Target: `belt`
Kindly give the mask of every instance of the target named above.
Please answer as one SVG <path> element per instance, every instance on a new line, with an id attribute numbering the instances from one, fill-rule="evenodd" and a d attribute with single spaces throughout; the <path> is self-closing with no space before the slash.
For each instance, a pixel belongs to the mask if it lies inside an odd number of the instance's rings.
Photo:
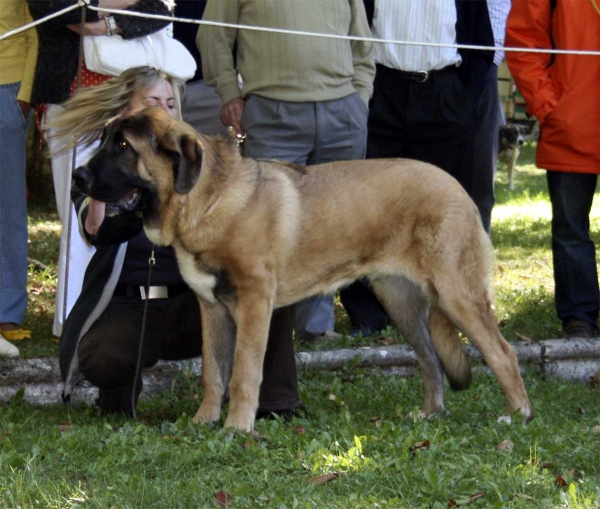
<path id="1" fill-rule="evenodd" d="M 145 285 L 142 286 L 132 285 L 124 283 L 118 283 L 115 288 L 113 296 L 126 297 L 132 299 L 137 299 L 146 300 L 146 298 L 151 299 L 161 299 L 172 298 L 191 290 L 185 283 L 167 286 L 150 286 L 149 288 L 148 297 L 146 297 L 146 289 Z"/>
<path id="2" fill-rule="evenodd" d="M 377 63 L 377 72 L 383 70 L 388 72 L 397 79 L 419 83 L 424 83 L 432 80 L 439 76 L 451 73 L 456 72 L 457 68 L 454 64 L 441 69 L 429 71 L 404 71 L 387 67 Z"/>

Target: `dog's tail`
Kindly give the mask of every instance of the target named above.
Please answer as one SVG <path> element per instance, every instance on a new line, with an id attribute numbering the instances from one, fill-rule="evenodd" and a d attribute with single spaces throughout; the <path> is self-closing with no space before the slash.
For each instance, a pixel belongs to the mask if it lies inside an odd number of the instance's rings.
<path id="1" fill-rule="evenodd" d="M 470 364 L 460 342 L 457 329 L 444 313 L 438 308 L 432 305 L 429 315 L 429 330 L 433 345 L 440 359 L 449 381 L 451 388 L 455 390 L 461 390 L 465 389 L 470 385 L 471 377 L 471 373 Z"/>

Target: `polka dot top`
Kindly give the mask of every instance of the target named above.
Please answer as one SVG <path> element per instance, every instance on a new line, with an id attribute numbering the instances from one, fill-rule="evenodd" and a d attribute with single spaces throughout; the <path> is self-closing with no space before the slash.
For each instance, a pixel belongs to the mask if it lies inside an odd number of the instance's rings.
<path id="1" fill-rule="evenodd" d="M 88 69 L 85 64 L 85 59 L 82 66 L 81 83 L 81 88 L 86 88 L 99 85 L 105 81 L 111 78 L 112 76 L 105 75 L 97 73 Z M 74 95 L 77 89 L 77 73 L 71 84 L 70 90 L 70 94 Z"/>

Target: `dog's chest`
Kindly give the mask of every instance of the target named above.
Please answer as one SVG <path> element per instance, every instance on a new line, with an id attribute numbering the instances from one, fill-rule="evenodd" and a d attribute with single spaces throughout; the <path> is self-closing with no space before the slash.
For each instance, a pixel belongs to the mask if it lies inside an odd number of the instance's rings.
<path id="1" fill-rule="evenodd" d="M 217 284 L 217 279 L 215 275 L 204 272 L 198 269 L 194 256 L 190 253 L 182 248 L 174 245 L 180 272 L 184 280 L 197 295 L 207 301 L 213 303 L 215 302 L 215 288 Z"/>

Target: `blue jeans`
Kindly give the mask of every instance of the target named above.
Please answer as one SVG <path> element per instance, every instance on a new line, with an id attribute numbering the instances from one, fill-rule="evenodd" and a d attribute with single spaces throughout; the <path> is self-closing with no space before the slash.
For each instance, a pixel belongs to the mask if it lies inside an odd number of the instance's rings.
<path id="1" fill-rule="evenodd" d="M 597 328 L 597 322 L 600 305 L 600 296 L 597 267 L 595 257 L 595 244 L 590 233 L 590 224 L 589 217 L 597 181 L 597 175 L 554 171 L 547 171 L 547 178 L 553 213 L 552 220 L 552 244 L 555 286 L 555 297 L 557 313 L 564 326 L 569 320 L 582 320 Z M 592 235 L 598 240 L 598 232 Z"/>
<path id="2" fill-rule="evenodd" d="M 24 318 L 27 301 L 27 211 L 25 178 L 26 160 L 26 139 L 28 120 L 24 117 L 17 100 L 20 83 L 0 85 L 0 323 L 11 323 L 20 324 Z"/>

